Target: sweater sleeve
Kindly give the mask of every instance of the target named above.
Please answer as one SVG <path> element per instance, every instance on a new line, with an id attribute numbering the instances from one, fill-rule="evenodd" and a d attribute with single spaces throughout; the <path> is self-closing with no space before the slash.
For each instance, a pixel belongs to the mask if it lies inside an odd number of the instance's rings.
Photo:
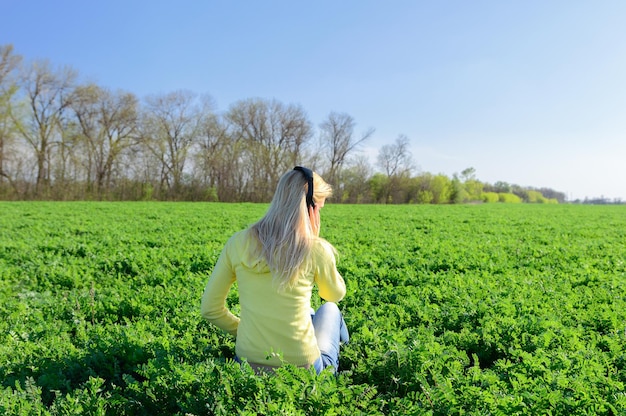
<path id="1" fill-rule="evenodd" d="M 202 317 L 218 327 L 236 337 L 239 323 L 239 318 L 232 314 L 225 306 L 226 298 L 232 285 L 236 279 L 229 252 L 230 241 L 224 248 L 205 287 L 201 303 L 201 313 Z"/>
<path id="2" fill-rule="evenodd" d="M 336 262 L 333 248 L 327 242 L 322 240 L 318 250 L 314 259 L 315 263 L 315 280 L 319 289 L 319 295 L 324 299 L 331 302 L 338 302 L 346 295 L 346 288 L 344 280 L 336 268 Z"/>

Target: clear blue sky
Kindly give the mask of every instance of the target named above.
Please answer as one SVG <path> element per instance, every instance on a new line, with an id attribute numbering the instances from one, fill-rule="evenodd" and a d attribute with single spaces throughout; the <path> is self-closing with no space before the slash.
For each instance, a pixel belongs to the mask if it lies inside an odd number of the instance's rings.
<path id="1" fill-rule="evenodd" d="M 503 181 L 524 186 L 549 187 L 565 193 L 571 199 L 590 197 L 626 198 L 626 1 L 533 0 L 527 1 L 286 1 L 88 1 L 0 0 L 0 44 L 13 43 L 16 52 L 28 60 L 49 59 L 53 65 L 70 65 L 83 77 L 105 87 L 133 92 L 139 96 L 185 89 L 212 96 L 221 112 L 239 100 L 257 97 L 302 105 L 316 127 L 331 111 L 346 112 L 355 118 L 357 135 L 371 127 L 377 130 L 363 151 L 374 159 L 379 148 L 404 133 L 410 140 L 413 158 L 422 171 L 451 175 L 473 166 L 478 179 L 485 182 Z"/>

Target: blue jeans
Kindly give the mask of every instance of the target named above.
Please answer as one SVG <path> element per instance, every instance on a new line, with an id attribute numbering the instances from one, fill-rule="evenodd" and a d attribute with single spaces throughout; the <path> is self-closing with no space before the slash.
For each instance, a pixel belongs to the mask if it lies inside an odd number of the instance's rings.
<path id="1" fill-rule="evenodd" d="M 333 371 L 336 372 L 339 366 L 339 352 L 341 343 L 349 343 L 349 335 L 348 330 L 338 306 L 332 302 L 325 302 L 312 316 L 313 324 L 318 345 L 321 353 L 320 357 L 313 365 L 318 375 L 325 367 L 333 367 Z"/>

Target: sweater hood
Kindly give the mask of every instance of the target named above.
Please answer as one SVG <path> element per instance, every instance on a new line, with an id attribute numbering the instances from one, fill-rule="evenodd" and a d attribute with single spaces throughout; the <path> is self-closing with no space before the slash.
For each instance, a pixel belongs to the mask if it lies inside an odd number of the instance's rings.
<path id="1" fill-rule="evenodd" d="M 269 273 L 270 269 L 267 263 L 263 257 L 258 255 L 258 251 L 257 247 L 258 243 L 256 239 L 252 234 L 250 228 L 236 233 L 233 237 L 234 247 L 238 254 L 242 266 L 247 269 L 256 273 Z"/>

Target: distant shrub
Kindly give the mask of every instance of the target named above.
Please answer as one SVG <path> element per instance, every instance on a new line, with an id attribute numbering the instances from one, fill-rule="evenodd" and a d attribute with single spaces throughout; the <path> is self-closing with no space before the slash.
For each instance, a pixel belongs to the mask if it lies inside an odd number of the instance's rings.
<path id="1" fill-rule="evenodd" d="M 499 198 L 499 202 L 508 203 L 521 203 L 522 199 L 518 196 L 512 193 L 500 193 L 498 194 Z"/>
<path id="2" fill-rule="evenodd" d="M 542 192 L 531 190 L 527 190 L 529 191 L 526 191 L 528 198 L 528 202 L 531 203 L 546 203 L 549 201 L 540 193 Z"/>
<path id="3" fill-rule="evenodd" d="M 427 190 L 422 190 L 418 192 L 417 199 L 417 203 L 422 204 L 428 204 L 432 202 L 434 198 L 433 194 L 431 191 Z"/>
<path id="4" fill-rule="evenodd" d="M 449 203 L 452 195 L 453 189 L 451 179 L 441 173 L 433 177 L 430 190 L 433 195 L 433 203 L 438 204 L 445 204 Z"/>
<path id="5" fill-rule="evenodd" d="M 214 185 L 213 187 L 209 187 L 205 192 L 205 201 L 210 202 L 218 202 L 219 198 L 217 193 L 217 189 Z"/>
<path id="6" fill-rule="evenodd" d="M 499 198 L 498 193 L 494 192 L 484 192 L 481 194 L 481 198 L 484 202 L 489 203 L 494 203 L 499 201 Z"/>

